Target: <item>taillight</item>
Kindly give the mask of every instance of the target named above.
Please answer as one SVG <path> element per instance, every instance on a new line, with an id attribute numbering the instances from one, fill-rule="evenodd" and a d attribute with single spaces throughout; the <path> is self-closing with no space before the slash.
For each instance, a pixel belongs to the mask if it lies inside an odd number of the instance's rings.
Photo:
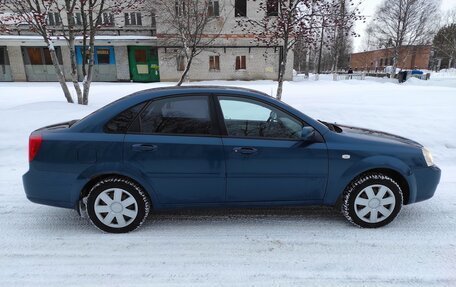
<path id="1" fill-rule="evenodd" d="M 38 134 L 32 134 L 29 139 L 29 162 L 33 161 L 39 150 L 42 142 L 42 136 Z"/>

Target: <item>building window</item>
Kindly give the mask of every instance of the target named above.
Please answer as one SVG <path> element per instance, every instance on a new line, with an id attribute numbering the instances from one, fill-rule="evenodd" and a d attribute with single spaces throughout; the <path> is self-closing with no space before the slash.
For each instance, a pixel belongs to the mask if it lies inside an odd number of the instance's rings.
<path id="1" fill-rule="evenodd" d="M 278 16 L 278 0 L 267 0 L 267 16 Z"/>
<path id="2" fill-rule="evenodd" d="M 208 16 L 213 17 L 218 17 L 220 15 L 219 12 L 219 1 L 217 0 L 210 0 L 208 3 Z"/>
<path id="3" fill-rule="evenodd" d="M 246 17 L 247 15 L 247 0 L 235 0 L 235 17 Z"/>
<path id="4" fill-rule="evenodd" d="M 186 7 L 185 6 L 185 1 L 181 1 L 177 0 L 175 2 L 175 10 L 176 16 L 181 16 L 185 14 Z"/>
<path id="5" fill-rule="evenodd" d="M 383 66 L 383 58 L 381 58 L 380 61 L 380 66 Z"/>
<path id="6" fill-rule="evenodd" d="M 219 71 L 220 69 L 220 56 L 216 55 L 218 56 L 210 56 L 209 59 L 209 69 L 212 71 Z"/>
<path id="7" fill-rule="evenodd" d="M 390 64 L 391 66 L 394 65 L 394 59 L 392 56 L 390 59 Z"/>
<path id="8" fill-rule="evenodd" d="M 132 12 L 130 13 L 125 13 L 125 25 L 128 26 L 142 26 L 142 16 L 140 12 Z"/>
<path id="9" fill-rule="evenodd" d="M 99 23 L 104 26 L 114 26 L 114 15 L 113 13 L 109 13 L 105 12 L 104 14 L 103 12 L 101 16 L 100 14 L 100 19 Z"/>
<path id="10" fill-rule="evenodd" d="M 237 56 L 236 59 L 236 70 L 245 70 L 246 68 L 246 56 Z"/>
<path id="11" fill-rule="evenodd" d="M 155 11 L 152 11 L 151 14 L 151 26 L 152 28 L 156 28 L 156 15 Z"/>
<path id="12" fill-rule="evenodd" d="M 0 47 L 0 66 L 8 65 L 7 64 L 7 59 L 6 48 L 2 47 Z"/>
<path id="13" fill-rule="evenodd" d="M 184 71 L 185 69 L 185 57 L 183 56 L 177 56 L 177 71 Z"/>
<path id="14" fill-rule="evenodd" d="M 57 12 L 52 12 L 48 13 L 47 21 L 46 21 L 49 26 L 58 26 L 62 24 L 61 18 L 59 13 Z"/>
<path id="15" fill-rule="evenodd" d="M 27 57 L 26 58 L 26 65 L 53 65 L 52 60 L 49 49 L 48 48 L 40 47 L 27 47 L 25 49 Z M 60 65 L 62 65 L 62 58 L 61 54 L 60 49 L 59 47 L 55 47 L 55 49 L 58 59 Z"/>
<path id="16" fill-rule="evenodd" d="M 97 64 L 102 65 L 107 65 L 111 64 L 111 50 L 108 48 L 98 48 L 96 52 L 96 54 Z"/>
<path id="17" fill-rule="evenodd" d="M 82 18 L 82 14 L 80 13 L 75 13 L 74 16 L 74 22 L 75 20 L 74 24 L 77 26 L 82 26 L 83 24 Z"/>
<path id="18" fill-rule="evenodd" d="M 94 64 L 97 65 L 111 65 L 115 64 L 115 59 L 114 48 L 109 46 L 103 47 L 96 47 L 98 46 L 94 47 Z M 89 60 L 89 51 L 87 48 L 86 50 L 85 56 L 83 52 L 84 50 L 82 46 L 77 46 L 76 49 L 76 60 L 78 65 L 82 65 L 85 60 L 87 64 Z"/>

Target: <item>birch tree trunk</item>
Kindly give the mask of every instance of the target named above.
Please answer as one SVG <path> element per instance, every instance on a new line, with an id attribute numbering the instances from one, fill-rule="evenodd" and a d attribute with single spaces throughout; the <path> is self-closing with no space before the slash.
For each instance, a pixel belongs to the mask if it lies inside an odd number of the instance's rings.
<path id="1" fill-rule="evenodd" d="M 72 4 L 70 0 L 65 0 L 67 18 L 68 20 L 68 43 L 70 54 L 71 72 L 70 70 L 71 77 L 75 91 L 76 91 L 77 99 L 78 104 L 82 104 L 83 102 L 82 90 L 79 84 L 77 64 L 76 58 L 75 45 L 75 33 L 74 28 L 75 26 L 73 9 Z"/>
<path id="2" fill-rule="evenodd" d="M 49 50 L 52 62 L 60 85 L 64 93 L 64 95 L 68 103 L 74 103 L 70 92 L 68 87 L 66 83 L 66 80 L 58 59 L 54 45 L 51 43 L 49 39 L 46 39 L 46 43 Z"/>
<path id="3" fill-rule="evenodd" d="M 286 71 L 287 60 L 288 52 L 287 45 L 288 47 L 288 43 L 286 40 L 285 43 L 282 49 L 281 58 L 281 60 L 279 66 L 278 86 L 276 97 L 279 100 L 281 100 L 283 91 L 283 86 L 284 78 Z"/>
<path id="4" fill-rule="evenodd" d="M 88 105 L 88 100 L 93 76 L 94 60 L 94 37 L 91 36 L 90 40 L 89 57 L 87 69 L 87 73 L 83 81 L 83 105 Z"/>
<path id="5" fill-rule="evenodd" d="M 186 66 L 181 76 L 181 77 L 176 86 L 181 86 L 185 80 L 190 70 L 190 68 L 192 64 L 193 60 L 195 56 L 195 49 L 192 49 L 190 55 L 187 60 Z"/>
<path id="6" fill-rule="evenodd" d="M 75 40 L 74 25 L 75 27 L 74 18 L 74 14 L 73 12 L 74 6 L 71 0 L 65 0 L 66 15 L 68 20 L 68 47 L 70 50 L 70 56 L 71 70 L 70 72 L 71 76 L 71 80 L 73 83 L 74 88 L 76 92 L 76 95 L 78 99 L 78 104 L 82 104 L 82 93 L 80 85 L 79 87 L 78 70 L 78 66 L 76 61 Z"/>
<path id="7" fill-rule="evenodd" d="M 310 50 L 311 49 L 310 46 L 307 48 L 306 55 L 305 65 L 305 69 L 304 73 L 307 78 L 309 78 L 310 66 L 311 53 Z"/>
<path id="8" fill-rule="evenodd" d="M 90 33 L 89 38 L 89 51 L 87 71 L 83 81 L 83 100 L 82 104 L 84 105 L 88 105 L 89 94 L 93 76 L 94 61 L 95 45 L 95 40 L 96 30 L 95 25 L 98 25 L 97 24 L 93 17 L 93 12 L 92 10 L 90 14 L 89 12 Z M 91 1 L 90 3 L 90 7 L 94 7 Z"/>
<path id="9" fill-rule="evenodd" d="M 69 44 L 71 68 L 71 76 L 72 80 L 77 96 L 77 100 L 78 104 L 83 104 L 83 97 L 81 88 L 79 84 L 77 63 L 76 60 L 76 54 L 75 49 L 74 38 L 69 40 Z"/>

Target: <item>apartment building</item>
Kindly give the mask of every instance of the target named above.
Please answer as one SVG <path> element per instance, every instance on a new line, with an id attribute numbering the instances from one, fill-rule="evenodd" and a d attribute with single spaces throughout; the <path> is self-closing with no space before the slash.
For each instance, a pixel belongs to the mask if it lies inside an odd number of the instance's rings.
<path id="1" fill-rule="evenodd" d="M 96 38 L 95 47 L 95 56 L 94 81 L 122 81 L 145 82 L 174 81 L 179 79 L 185 66 L 185 60 L 175 52 L 180 48 L 169 44 L 166 40 L 169 29 L 163 23 L 162 16 L 149 6 L 130 11 L 125 11 L 119 15 L 107 12 L 102 17 L 103 26 Z M 236 80 L 277 79 L 280 56 L 280 47 L 267 47 L 256 42 L 253 34 L 244 32 L 237 24 L 237 20 L 247 17 L 264 17 L 258 11 L 260 1 L 234 0 L 211 0 L 211 14 L 214 18 L 207 30 L 207 38 L 215 34 L 219 36 L 194 60 L 189 76 L 191 81 L 208 80 Z M 47 47 L 41 37 L 33 33 L 27 25 L 13 26 L 12 33 L 0 35 L 0 81 L 57 81 Z M 70 67 L 69 49 L 65 40 L 56 36 L 53 40 L 58 57 L 68 79 Z M 47 22 L 57 36 L 63 24 L 68 19 L 57 13 L 50 13 Z M 77 61 L 80 77 L 82 77 L 83 51 L 82 38 L 76 38 Z M 286 79 L 292 79 L 292 53 L 289 54 Z M 75 19 L 76 25 L 81 24 L 81 15 L 76 12 Z"/>

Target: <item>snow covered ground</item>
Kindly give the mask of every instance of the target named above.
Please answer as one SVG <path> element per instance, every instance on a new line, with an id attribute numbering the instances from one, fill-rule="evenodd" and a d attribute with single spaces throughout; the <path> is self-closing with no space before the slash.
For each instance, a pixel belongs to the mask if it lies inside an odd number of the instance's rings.
<path id="1" fill-rule="evenodd" d="M 267 209 L 190 210 L 153 214 L 142 228 L 136 232 L 124 235 L 102 234 L 85 219 L 79 218 L 75 211 L 37 205 L 26 201 L 20 177 L 27 169 L 27 142 L 30 131 L 48 124 L 79 118 L 116 99 L 135 91 L 168 84 L 115 84 L 95 83 L 89 107 L 66 104 L 57 83 L 0 83 L 0 286 L 177 286 L 456 286 L 456 78 L 442 76 L 426 81 L 412 80 L 402 85 L 386 79 L 375 79 L 332 82 L 328 79 L 285 83 L 284 101 L 319 119 L 383 130 L 414 139 L 424 144 L 433 152 L 436 161 L 443 171 L 442 180 L 434 198 L 425 202 L 405 207 L 396 220 L 387 227 L 375 230 L 364 230 L 353 227 L 337 212 L 330 208 L 318 207 Z M 250 82 L 206 82 L 197 84 L 217 84 L 243 86 L 264 91 L 269 94 L 275 90 L 275 83 L 268 81 Z"/>

